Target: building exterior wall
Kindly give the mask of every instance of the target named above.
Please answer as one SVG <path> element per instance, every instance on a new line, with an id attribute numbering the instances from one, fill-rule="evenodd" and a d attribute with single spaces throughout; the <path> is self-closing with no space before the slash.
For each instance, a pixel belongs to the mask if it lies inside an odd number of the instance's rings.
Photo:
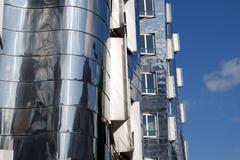
<path id="1" fill-rule="evenodd" d="M 12 160 L 44 160 L 67 159 L 90 160 L 126 159 L 141 160 L 142 156 L 141 109 L 140 107 L 141 93 L 140 58 L 137 42 L 139 38 L 138 0 L 120 0 L 116 1 L 102 0 L 71 0 L 52 0 L 48 1 L 24 0 L 5 0 L 0 3 L 0 24 L 0 36 L 1 40 L 0 59 L 0 152 L 0 157 L 7 157 Z M 120 79 L 116 79 L 113 68 L 117 66 L 115 54 L 121 58 L 123 63 L 118 69 L 121 73 Z M 117 8 L 116 12 L 122 21 L 120 26 L 113 25 L 115 18 L 113 12 L 113 5 Z M 118 104 L 121 112 L 115 113 L 114 104 Z M 119 87 L 114 86 L 120 81 Z M 116 95 L 121 95 L 117 100 Z"/>
<path id="2" fill-rule="evenodd" d="M 115 41 L 119 40 L 114 48 L 111 54 L 123 54 L 126 59 L 125 64 L 127 68 L 123 69 L 126 76 L 122 78 L 124 82 L 127 92 L 120 92 L 124 95 L 128 95 L 124 101 L 128 102 L 125 107 L 127 108 L 125 114 L 127 115 L 126 118 L 119 118 L 123 111 L 117 111 L 115 108 L 113 112 L 114 116 L 110 119 L 111 123 L 111 132 L 113 135 L 112 147 L 116 154 L 114 158 L 115 159 L 141 160 L 143 156 L 142 151 L 142 139 L 141 116 L 142 110 L 140 105 L 141 97 L 141 87 L 140 64 L 140 55 L 138 49 L 138 42 L 140 34 L 139 22 L 138 9 L 138 0 L 117 0 L 112 2 L 112 8 L 111 23 L 112 21 L 110 39 Z M 108 67 L 114 70 L 112 71 L 118 74 L 122 72 L 119 70 L 120 66 L 113 69 L 117 63 L 113 63 Z M 120 45 L 123 40 L 123 46 L 122 44 L 123 51 L 119 52 L 120 49 L 116 49 L 118 45 Z M 116 92 L 112 92 L 114 93 L 119 92 L 121 87 L 119 82 L 116 86 Z M 117 96 L 116 100 L 119 104 L 121 100 L 121 96 Z M 113 99 L 110 98 L 110 110 L 115 106 L 111 105 Z M 110 92 L 115 87 L 110 87 Z M 111 60 L 114 57 L 110 57 Z M 114 117 L 118 117 L 118 119 L 114 118 Z"/>
<path id="3" fill-rule="evenodd" d="M 38 160 L 51 159 L 110 159 L 109 125 L 101 119 L 105 119 L 102 113 L 101 99 L 101 95 L 106 93 L 102 92 L 103 60 L 106 48 L 105 43 L 109 36 L 109 4 L 106 0 L 80 1 L 45 1 L 23 0 L 18 1 L 4 0 L 3 34 L 3 48 L 0 54 L 0 66 L 1 70 L 0 79 L 0 101 L 1 111 L 0 109 L 1 121 L 0 146 L 1 150 L 13 150 L 13 159 L 20 160 L 34 159 Z"/>
<path id="4" fill-rule="evenodd" d="M 172 40 L 173 31 L 172 33 L 172 23 L 169 23 L 167 18 L 166 11 L 167 13 L 166 6 L 167 2 L 164 0 L 153 0 L 154 9 L 154 13 L 146 16 L 143 12 L 140 21 L 140 31 L 141 35 L 150 34 L 154 34 L 154 54 L 144 53 L 141 57 L 141 72 L 145 74 L 146 73 L 150 73 L 155 75 L 155 79 L 156 91 L 154 94 L 143 94 L 142 100 L 143 112 L 144 115 L 149 114 L 155 115 L 157 120 L 156 124 L 157 136 L 151 137 L 144 135 L 144 155 L 145 159 L 174 160 L 185 160 L 183 142 L 182 124 L 180 120 L 180 114 L 179 109 L 180 101 L 178 98 L 178 91 L 176 75 L 176 71 L 175 58 L 171 59 L 168 58 L 168 53 L 169 51 L 167 38 Z M 168 117 L 176 117 L 176 125 L 177 131 L 176 138 L 172 141 L 169 140 L 169 135 L 172 131 L 169 127 L 169 122 Z M 171 98 L 168 97 L 168 76 L 174 76 L 175 86 L 174 85 L 176 97 Z M 145 2 L 143 0 L 139 3 Z"/>

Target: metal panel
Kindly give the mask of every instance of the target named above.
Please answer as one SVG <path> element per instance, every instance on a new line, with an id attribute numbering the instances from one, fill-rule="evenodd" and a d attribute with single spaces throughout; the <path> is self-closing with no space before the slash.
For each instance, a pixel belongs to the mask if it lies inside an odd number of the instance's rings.
<path id="1" fill-rule="evenodd" d="M 170 99 L 177 97 L 176 96 L 175 80 L 174 76 L 168 76 L 166 80 L 167 90 L 167 98 Z"/>
<path id="2" fill-rule="evenodd" d="M 151 72 L 156 73 L 156 80 L 158 91 L 158 96 L 143 96 L 142 101 L 143 111 L 150 113 L 158 113 L 159 134 L 160 136 L 156 139 L 144 139 L 144 153 L 145 157 L 151 157 L 166 160 L 171 158 L 168 155 L 168 137 L 167 114 L 167 104 L 168 100 L 166 98 L 166 76 L 168 69 L 168 65 L 166 59 L 167 53 L 166 36 L 166 25 L 165 21 L 166 17 L 165 10 L 165 0 L 155 0 L 154 6 L 155 10 L 155 18 L 142 18 L 140 21 L 141 27 L 141 34 L 155 33 L 156 51 L 156 56 L 141 56 L 141 61 L 142 67 L 141 65 L 142 72 Z"/>
<path id="3" fill-rule="evenodd" d="M 185 160 L 189 160 L 189 150 L 188 143 L 185 139 L 184 141 L 184 148 L 185 156 Z"/>
<path id="4" fill-rule="evenodd" d="M 131 152 L 133 149 L 133 142 L 131 128 L 131 122 L 132 121 L 128 120 L 115 131 L 113 135 L 114 135 L 114 139 L 115 145 L 117 152 L 121 153 L 122 152 Z"/>
<path id="5" fill-rule="evenodd" d="M 186 108 L 184 104 L 182 103 L 181 102 L 179 106 L 180 114 L 181 123 L 185 123 L 186 121 Z"/>
<path id="6" fill-rule="evenodd" d="M 137 34 L 136 25 L 137 25 L 136 23 L 135 0 L 128 0 L 125 4 L 126 21 L 127 33 L 127 46 L 131 52 L 136 52 L 138 50 L 137 47 Z"/>
<path id="7" fill-rule="evenodd" d="M 129 103 L 127 94 L 128 90 L 127 91 L 128 82 L 125 81 L 126 77 L 126 66 L 123 64 L 126 64 L 125 58 L 126 55 L 124 47 L 124 39 L 122 38 L 109 38 L 109 39 L 107 44 L 109 49 L 110 54 L 110 58 L 107 63 L 109 63 L 110 77 L 109 88 L 110 108 L 110 120 L 115 121 L 123 121 L 127 120 L 128 116 L 128 103 Z"/>
<path id="8" fill-rule="evenodd" d="M 183 77 L 183 73 L 182 68 L 176 68 L 177 84 L 178 87 L 183 87 L 184 85 Z"/>
<path id="9" fill-rule="evenodd" d="M 181 50 L 180 43 L 180 37 L 178 33 L 173 33 L 173 40 L 174 50 L 175 52 L 179 52 Z"/>
<path id="10" fill-rule="evenodd" d="M 124 3 L 123 5 L 123 0 L 114 0 L 112 1 L 111 10 L 110 25 L 110 27 L 111 29 L 120 28 L 124 26 L 124 18 L 123 7 Z"/>
<path id="11" fill-rule="evenodd" d="M 172 13 L 171 4 L 170 3 L 166 3 L 166 23 L 172 23 Z"/>
<path id="12" fill-rule="evenodd" d="M 2 31 L 3 29 L 3 20 L 4 6 L 4 0 L 1 0 L 0 3 L 0 47 L 3 48 Z"/>
<path id="13" fill-rule="evenodd" d="M 130 120 L 131 118 L 131 128 L 133 135 L 134 148 L 132 160 L 142 160 L 143 153 L 142 150 L 142 136 L 141 119 L 141 112 L 140 103 L 138 102 L 134 102 L 131 107 Z"/>
<path id="14" fill-rule="evenodd" d="M 133 152 L 132 155 L 132 160 L 142 160 L 142 135 L 141 120 L 141 116 L 140 103 L 138 102 L 134 102 L 131 107 L 130 118 L 114 133 L 114 137 L 116 149 L 119 152 Z"/>
<path id="15" fill-rule="evenodd" d="M 110 159 L 110 144 L 109 127 L 104 116 L 105 107 L 109 102 L 108 93 L 103 91 L 103 83 L 105 79 L 109 80 L 109 71 L 106 70 L 105 59 L 109 54 L 105 45 L 109 35 L 109 9 L 107 1 L 103 0 L 79 1 L 58 0 L 48 1 L 24 0 L 5 0 L 3 23 L 3 29 L 4 49 L 0 50 L 0 129 L 0 150 L 14 150 L 14 159 L 33 159 L 37 160 L 52 159 L 67 159 L 106 160 Z M 102 97 L 107 97 L 103 102 Z M 106 72 L 106 77 L 102 74 Z"/>
<path id="16" fill-rule="evenodd" d="M 176 118 L 174 116 L 170 116 L 169 118 L 168 116 L 168 140 L 171 142 L 176 140 L 177 138 L 177 133 L 176 122 Z"/>
<path id="17" fill-rule="evenodd" d="M 13 157 L 14 153 L 13 150 L 0 150 L 0 160 L 14 160 Z"/>
<path id="18" fill-rule="evenodd" d="M 104 19 L 105 23 L 108 24 L 109 16 L 109 0 L 99 0 L 97 1 L 93 0 L 89 1 L 73 0 L 51 0 L 50 2 L 45 0 L 38 1 L 31 0 L 29 3 L 29 0 L 4 0 L 4 3 L 8 5 L 13 6 L 20 8 L 25 8 L 25 9 L 29 8 L 40 9 L 47 8 L 51 8 L 68 7 L 72 7 L 83 8 L 95 13 L 103 19 Z"/>
<path id="19" fill-rule="evenodd" d="M 167 54 L 166 59 L 170 60 L 174 59 L 174 49 L 173 42 L 171 38 L 168 38 L 166 44 L 167 42 Z"/>

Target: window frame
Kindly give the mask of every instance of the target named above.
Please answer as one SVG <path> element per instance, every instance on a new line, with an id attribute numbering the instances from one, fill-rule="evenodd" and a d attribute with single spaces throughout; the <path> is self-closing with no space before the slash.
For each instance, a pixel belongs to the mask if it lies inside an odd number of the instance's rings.
<path id="1" fill-rule="evenodd" d="M 155 113 L 143 113 L 143 118 L 145 115 L 146 119 L 145 117 L 146 129 L 147 136 L 146 134 L 145 136 L 145 130 L 142 131 L 144 131 L 143 136 L 145 138 L 154 138 L 154 139 L 158 137 L 158 115 Z M 156 135 L 152 136 L 149 135 L 149 133 L 148 129 L 149 131 L 148 126 L 148 116 L 154 116 L 155 125 L 155 129 Z M 143 124 L 144 126 L 144 123 Z M 144 127 L 143 128 L 144 130 Z"/>
<path id="2" fill-rule="evenodd" d="M 149 1 L 147 0 L 143 0 L 144 14 L 141 14 L 141 10 L 139 13 L 139 17 L 142 18 L 151 18 L 155 17 L 155 0 L 151 0 L 152 2 L 152 13 L 153 11 L 152 15 L 148 15 L 147 12 L 147 5 L 146 1 Z"/>
<path id="3" fill-rule="evenodd" d="M 159 160 L 159 158 L 158 157 L 154 158 L 151 158 L 145 157 L 144 160 Z"/>
<path id="4" fill-rule="evenodd" d="M 144 75 L 145 87 L 145 91 L 144 93 L 142 89 L 142 95 L 157 95 L 157 90 L 158 92 L 156 81 L 156 74 L 155 73 L 147 72 L 142 72 L 141 74 L 141 78 L 143 74 Z M 154 93 L 146 92 L 147 90 L 148 92 L 148 84 L 147 75 L 153 75 L 154 82 L 153 86 L 154 84 Z"/>
<path id="5" fill-rule="evenodd" d="M 146 52 L 141 52 L 140 50 L 140 55 L 143 55 L 152 56 L 156 55 L 156 44 L 155 33 L 147 33 L 139 35 L 144 37 L 144 51 Z M 153 48 L 153 52 L 148 52 L 148 49 L 147 36 L 149 36 L 149 34 L 152 38 Z M 140 48 L 141 50 L 141 45 Z"/>

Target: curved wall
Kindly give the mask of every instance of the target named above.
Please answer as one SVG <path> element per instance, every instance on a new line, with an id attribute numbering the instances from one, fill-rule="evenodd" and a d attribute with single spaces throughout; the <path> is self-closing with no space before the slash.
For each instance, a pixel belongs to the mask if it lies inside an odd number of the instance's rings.
<path id="1" fill-rule="evenodd" d="M 4 27 L 3 34 L 4 47 L 0 52 L 0 129 L 0 150 L 14 150 L 14 160 L 28 160 L 33 159 L 37 160 L 52 159 L 77 159 L 75 160 L 110 159 L 109 131 L 108 126 L 102 114 L 104 109 L 101 99 L 102 96 L 109 97 L 103 90 L 103 71 L 105 70 L 104 61 L 105 54 L 108 54 L 105 43 L 109 35 L 109 5 L 107 1 L 103 0 L 21 0 L 5 0 L 3 27 Z"/>

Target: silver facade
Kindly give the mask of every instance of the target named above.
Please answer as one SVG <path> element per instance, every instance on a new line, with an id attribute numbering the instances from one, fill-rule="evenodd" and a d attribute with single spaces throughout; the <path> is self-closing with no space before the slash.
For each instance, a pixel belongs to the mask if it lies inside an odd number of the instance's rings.
<path id="1" fill-rule="evenodd" d="M 156 78 L 155 82 L 156 88 L 156 92 L 153 94 L 144 94 L 142 98 L 143 114 L 151 114 L 156 116 L 156 136 L 152 137 L 146 136 L 144 138 L 144 155 L 145 159 L 174 160 L 187 160 L 184 149 L 184 141 L 180 111 L 180 101 L 178 98 L 178 91 L 176 69 L 175 57 L 176 52 L 180 51 L 180 48 L 177 33 L 173 42 L 172 20 L 172 16 L 170 11 L 171 7 L 165 0 L 152 0 L 154 13 L 150 16 L 145 14 L 146 15 L 141 16 L 140 23 L 141 35 L 145 35 L 150 34 L 154 35 L 154 54 L 144 53 L 141 57 L 141 72 L 154 74 Z M 141 0 L 145 5 L 146 1 Z"/>
<path id="2" fill-rule="evenodd" d="M 102 113 L 104 109 L 101 98 L 103 94 L 107 94 L 103 92 L 103 71 L 105 73 L 104 58 L 107 53 L 105 44 L 109 36 L 109 5 L 108 1 L 102 0 L 78 1 L 53 0 L 49 1 L 25 0 L 4 0 L 3 32 L 2 36 L 3 44 L 3 48 L 0 52 L 0 108 L 1 125 L 0 138 L 0 150 L 13 150 L 13 160 L 27 160 L 34 159 L 38 160 L 51 159 L 110 159 L 109 126 Z"/>

